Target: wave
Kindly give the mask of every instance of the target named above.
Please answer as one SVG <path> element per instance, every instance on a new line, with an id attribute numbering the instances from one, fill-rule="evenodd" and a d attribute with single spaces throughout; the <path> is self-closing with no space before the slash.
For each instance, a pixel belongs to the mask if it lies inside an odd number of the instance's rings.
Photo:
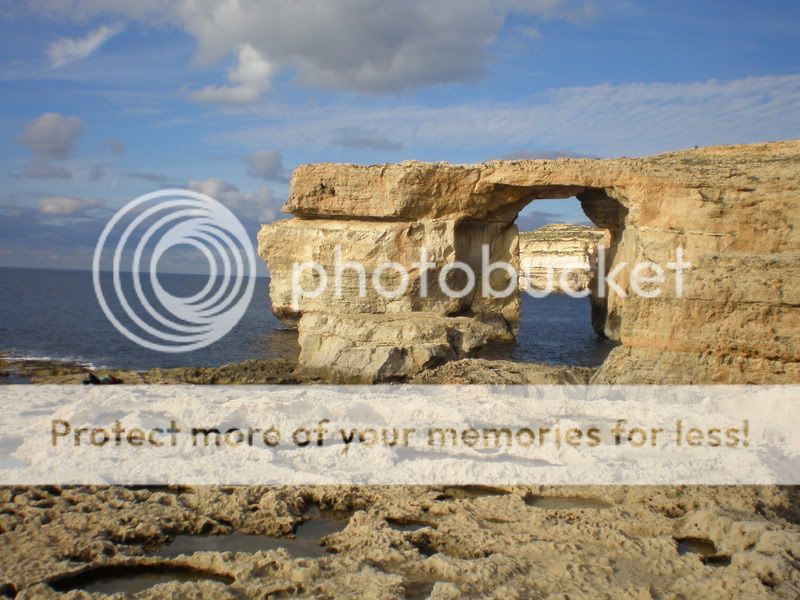
<path id="1" fill-rule="evenodd" d="M 93 370 L 109 368 L 103 365 L 98 365 L 92 362 L 79 357 L 67 356 L 58 356 L 42 355 L 26 353 L 18 353 L 13 350 L 0 353 L 4 358 L 18 362 L 33 362 L 37 361 L 59 363 L 68 363 L 75 364 Z"/>

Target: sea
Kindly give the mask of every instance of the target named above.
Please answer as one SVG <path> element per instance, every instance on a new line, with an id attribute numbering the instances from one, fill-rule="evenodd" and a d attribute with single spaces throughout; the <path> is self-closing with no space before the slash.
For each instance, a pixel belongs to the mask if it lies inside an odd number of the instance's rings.
<path id="1" fill-rule="evenodd" d="M 95 295 L 91 271 L 10 268 L 0 267 L 0 351 L 14 357 L 76 361 L 98 369 L 103 367 L 131 369 L 214 366 L 251 359 L 295 359 L 299 352 L 296 332 L 287 328 L 271 313 L 268 296 L 269 278 L 257 278 L 254 294 L 241 320 L 228 334 L 207 347 L 183 353 L 164 353 L 142 347 L 119 333 L 105 315 Z M 516 343 L 493 344 L 484 354 L 487 358 L 544 363 L 556 365 L 598 366 L 615 344 L 597 336 L 591 327 L 589 300 L 555 294 L 538 300 L 522 293 L 521 326 Z M 159 280 L 167 292 L 186 298 L 200 291 L 207 282 L 207 276 L 201 275 L 159 273 Z M 101 273 L 102 281 L 111 286 L 111 273 Z"/>

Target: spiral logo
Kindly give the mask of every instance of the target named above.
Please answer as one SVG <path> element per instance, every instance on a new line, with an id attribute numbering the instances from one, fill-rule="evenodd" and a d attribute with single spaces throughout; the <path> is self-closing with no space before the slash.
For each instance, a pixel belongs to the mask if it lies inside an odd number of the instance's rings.
<path id="1" fill-rule="evenodd" d="M 186 189 L 168 189 L 140 196 L 120 209 L 106 225 L 96 245 L 93 261 L 93 283 L 96 296 L 107 318 L 127 338 L 148 349 L 168 353 L 182 353 L 206 347 L 225 336 L 239 321 L 248 307 L 254 290 L 256 265 L 252 242 L 241 223 L 229 209 L 211 197 Z M 169 251 L 180 247 L 206 259 L 209 269 L 208 279 L 200 291 L 186 295 L 177 295 L 167 290 L 159 279 L 158 265 Z"/>

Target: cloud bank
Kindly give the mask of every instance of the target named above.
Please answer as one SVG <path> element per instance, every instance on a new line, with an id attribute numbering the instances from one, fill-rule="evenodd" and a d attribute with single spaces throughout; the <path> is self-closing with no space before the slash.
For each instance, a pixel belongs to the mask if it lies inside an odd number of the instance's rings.
<path id="1" fill-rule="evenodd" d="M 131 19 L 152 23 L 168 23 L 189 33 L 197 43 L 197 62 L 210 64 L 236 51 L 239 64 L 228 73 L 229 85 L 208 87 L 191 93 L 195 101 L 241 103 L 254 102 L 269 86 L 269 80 L 278 70 L 289 69 L 307 87 L 365 92 L 388 92 L 428 85 L 467 81 L 481 76 L 486 70 L 490 47 L 512 13 L 536 20 L 582 21 L 593 17 L 593 3 L 589 0 L 419 0 L 308 0 L 288 2 L 284 0 L 198 0 L 119 2 L 96 0 L 34 0 L 32 10 L 80 19 L 102 16 Z M 73 41 L 74 48 L 92 45 Z M 80 55 L 77 49 L 69 55 Z"/>
<path id="2" fill-rule="evenodd" d="M 800 138 L 800 74 L 780 76 L 752 77 L 729 81 L 712 80 L 682 83 L 636 83 L 551 89 L 519 102 L 466 103 L 441 106 L 410 105 L 376 108 L 366 103 L 325 110 L 281 108 L 280 116 L 265 109 L 264 117 L 275 124 L 232 131 L 220 137 L 227 141 L 252 144 L 266 138 L 283 148 L 295 148 L 326 135 L 333 136 L 341 129 L 369 128 L 371 135 L 383 137 L 402 144 L 418 155 L 427 148 L 436 148 L 436 159 L 447 160 L 451 149 L 472 151 L 483 160 L 489 152 L 504 156 L 518 148 L 543 149 L 566 147 L 579 154 L 601 156 L 641 155 L 698 145 L 729 144 Z"/>

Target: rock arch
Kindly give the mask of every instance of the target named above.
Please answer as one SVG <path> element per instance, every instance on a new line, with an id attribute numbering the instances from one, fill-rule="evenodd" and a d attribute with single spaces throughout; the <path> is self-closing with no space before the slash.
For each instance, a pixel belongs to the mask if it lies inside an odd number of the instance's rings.
<path id="1" fill-rule="evenodd" d="M 411 270 L 408 292 L 390 300 L 370 291 L 359 295 L 359 274 L 344 270 L 340 296 L 333 287 L 292 307 L 292 265 L 313 260 L 333 274 L 338 246 L 342 262 L 361 261 L 369 273 L 385 260 L 412 266 L 424 246 L 435 264 L 434 275 L 454 260 L 480 267 L 480 244 L 488 244 L 492 260 L 516 261 L 517 230 L 514 221 L 520 210 L 535 199 L 577 197 L 591 222 L 610 231 L 612 240 L 605 271 L 617 268 L 619 285 L 629 293 L 631 266 L 644 259 L 667 265 L 680 245 L 692 267 L 680 296 L 667 277 L 662 296 L 653 299 L 613 296 L 593 302 L 595 327 L 620 343 L 594 378 L 598 381 L 639 382 L 745 382 L 798 380 L 799 291 L 797 282 L 798 212 L 796 166 L 800 160 L 800 142 L 705 148 L 647 158 L 604 160 L 579 159 L 496 161 L 473 165 L 410 162 L 370 166 L 318 164 L 300 166 L 293 174 L 289 199 L 283 209 L 295 216 L 261 227 L 258 249 L 271 270 L 270 294 L 274 313 L 300 330 L 301 367 L 333 379 L 371 381 L 403 379 L 425 369 L 465 355 L 488 340 L 513 337 L 519 318 L 518 295 L 488 299 L 479 292 L 458 300 L 435 292 L 420 298 L 421 270 Z M 319 284 L 318 274 L 305 269 L 299 281 L 308 290 Z M 387 288 L 399 283 L 388 276 Z"/>

